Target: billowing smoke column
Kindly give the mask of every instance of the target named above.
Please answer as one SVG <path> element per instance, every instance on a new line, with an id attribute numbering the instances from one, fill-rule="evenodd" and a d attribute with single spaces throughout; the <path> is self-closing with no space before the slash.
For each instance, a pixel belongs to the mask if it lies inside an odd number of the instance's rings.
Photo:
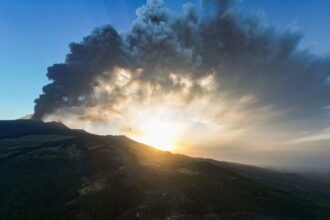
<path id="1" fill-rule="evenodd" d="M 137 10 L 137 18 L 130 31 L 120 34 L 111 26 L 100 27 L 95 30 L 80 43 L 70 43 L 70 52 L 67 56 L 65 63 L 54 65 L 48 68 L 47 76 L 52 82 L 43 88 L 43 94 L 37 99 L 33 119 L 40 119 L 58 110 L 73 107 L 87 107 L 99 104 L 95 100 L 104 100 L 115 103 L 126 97 L 119 87 L 112 92 L 107 99 L 95 99 L 95 91 L 99 84 L 101 79 L 111 79 L 113 73 L 119 68 L 131 71 L 134 75 L 130 76 L 139 82 L 157 86 L 162 92 L 180 90 L 184 83 L 177 83 L 173 78 L 173 74 L 177 77 L 185 77 L 191 79 L 193 83 L 192 87 L 189 91 L 191 97 L 197 97 L 203 90 L 197 82 L 210 75 L 214 78 L 218 86 L 213 93 L 233 101 L 252 95 L 254 99 L 251 109 L 262 106 L 268 106 L 285 111 L 287 116 L 308 118 L 317 115 L 327 115 L 326 109 L 330 102 L 330 86 L 329 82 L 330 66 L 329 58 L 323 58 L 315 56 L 306 51 L 302 51 L 297 48 L 301 38 L 300 34 L 292 31 L 278 32 L 271 27 L 265 26 L 259 17 L 252 15 L 248 15 L 238 10 L 233 1 L 229 0 L 201 0 L 202 8 L 198 13 L 193 4 L 184 4 L 182 13 L 178 14 L 172 12 L 167 8 L 162 0 L 148 0 L 146 4 Z M 139 94 L 139 98 L 143 98 L 143 94 Z"/>
<path id="2" fill-rule="evenodd" d="M 47 77 L 54 81 L 42 88 L 44 93 L 36 100 L 35 112 L 32 118 L 40 119 L 44 116 L 53 112 L 59 108 L 67 106 L 76 106 L 88 103 L 89 95 L 93 90 L 96 83 L 95 79 L 106 70 L 110 70 L 117 65 L 125 65 L 127 57 L 127 52 L 124 51 L 125 49 L 124 43 L 120 35 L 110 26 L 105 27 L 94 30 L 92 34 L 84 39 L 82 43 L 78 44 L 74 43 L 70 44 L 70 49 L 71 53 L 67 55 L 65 63 L 61 64 L 55 64 L 48 68 Z"/>

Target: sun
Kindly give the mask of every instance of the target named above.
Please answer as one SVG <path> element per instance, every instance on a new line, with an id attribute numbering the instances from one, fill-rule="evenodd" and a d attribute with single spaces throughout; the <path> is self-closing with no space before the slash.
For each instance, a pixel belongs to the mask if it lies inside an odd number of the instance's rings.
<path id="1" fill-rule="evenodd" d="M 174 151 L 175 149 L 175 137 L 177 129 L 176 124 L 171 122 L 165 121 L 160 121 L 162 120 L 158 118 L 155 118 L 148 120 L 143 124 L 142 128 L 142 132 L 141 141 L 146 144 L 150 145 L 160 150 L 167 151 Z"/>

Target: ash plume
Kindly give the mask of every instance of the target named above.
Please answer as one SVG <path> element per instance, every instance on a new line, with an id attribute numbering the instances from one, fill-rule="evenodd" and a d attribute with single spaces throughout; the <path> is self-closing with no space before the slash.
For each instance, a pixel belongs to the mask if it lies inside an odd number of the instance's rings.
<path id="1" fill-rule="evenodd" d="M 137 10 L 137 17 L 129 31 L 120 34 L 110 25 L 97 28 L 81 42 L 70 44 L 70 51 L 64 63 L 54 65 L 48 68 L 47 76 L 52 82 L 43 88 L 43 93 L 36 101 L 33 119 L 41 119 L 59 110 L 65 111 L 77 107 L 81 109 L 105 104 L 109 108 L 115 108 L 120 102 L 135 99 L 143 99 L 149 94 L 158 95 L 186 91 L 186 101 L 199 98 L 208 88 L 200 83 L 210 76 L 217 86 L 207 93 L 225 100 L 230 108 L 241 100 L 249 101 L 245 108 L 251 116 L 259 109 L 265 107 L 281 111 L 284 118 L 292 120 L 314 118 L 319 121 L 328 122 L 328 114 L 327 107 L 330 103 L 330 59 L 326 57 L 318 57 L 305 50 L 297 49 L 302 35 L 291 30 L 280 32 L 264 24 L 263 20 L 256 15 L 243 12 L 236 7 L 236 1 L 228 0 L 201 0 L 202 9 L 198 11 L 192 3 L 185 4 L 181 13 L 175 13 L 168 9 L 162 0 L 148 0 L 145 5 Z M 119 86 L 112 83 L 119 68 L 129 71 L 130 75 L 124 75 L 129 81 Z M 134 81 L 144 86 L 133 93 L 127 92 L 128 86 L 132 86 Z M 100 94 L 99 87 L 105 88 L 109 83 L 112 89 Z M 189 79 L 189 91 L 186 81 L 181 79 Z M 147 93 L 145 88 L 150 88 L 151 92 Z"/>

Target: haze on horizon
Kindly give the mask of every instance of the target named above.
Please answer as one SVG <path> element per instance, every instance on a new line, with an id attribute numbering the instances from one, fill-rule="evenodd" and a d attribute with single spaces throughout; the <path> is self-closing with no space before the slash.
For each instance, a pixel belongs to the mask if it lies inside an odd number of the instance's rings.
<path id="1" fill-rule="evenodd" d="M 330 56 L 316 54 L 300 46 L 304 34 L 294 25 L 289 25 L 285 30 L 279 30 L 267 23 L 264 16 L 258 13 L 245 10 L 241 2 L 230 0 L 204 0 L 194 4 L 190 3 L 184 4 L 181 11 L 173 10 L 163 0 L 148 0 L 136 10 L 137 17 L 126 31 L 118 30 L 109 24 L 98 27 L 80 42 L 69 44 L 70 51 L 66 56 L 65 62 L 52 65 L 48 69 L 47 76 L 50 80 L 37 99 L 33 118 L 46 121 L 59 121 L 72 128 L 81 128 L 96 134 L 122 134 L 144 143 L 175 152 L 200 157 L 206 157 L 263 166 L 304 170 L 330 171 L 330 117 Z"/>

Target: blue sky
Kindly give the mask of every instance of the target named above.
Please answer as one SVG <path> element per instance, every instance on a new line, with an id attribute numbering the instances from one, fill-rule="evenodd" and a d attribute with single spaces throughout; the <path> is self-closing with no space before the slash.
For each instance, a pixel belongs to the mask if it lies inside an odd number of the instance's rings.
<path id="1" fill-rule="evenodd" d="M 0 6 L 0 79 L 2 83 L 0 89 L 0 119 L 13 119 L 33 112 L 33 100 L 40 94 L 42 86 L 47 83 L 46 68 L 54 63 L 63 62 L 65 55 L 68 51 L 68 44 L 73 41 L 79 41 L 97 26 L 110 23 L 121 31 L 127 30 L 134 19 L 136 8 L 144 3 L 144 0 L 38 0 L 27 1 L 23 0 L 1 0 Z M 242 4 L 242 8 L 249 11 L 257 11 L 265 14 L 268 23 L 280 29 L 290 27 L 299 28 L 305 35 L 301 45 L 302 48 L 310 48 L 312 52 L 320 55 L 329 54 L 330 50 L 330 41 L 328 40 L 330 32 L 330 1 L 322 0 L 290 0 L 286 1 L 272 0 L 245 0 Z M 193 1 L 185 0 L 167 0 L 167 6 L 176 11 L 181 10 L 181 5 L 186 2 L 192 2 L 198 5 L 198 0 Z"/>

